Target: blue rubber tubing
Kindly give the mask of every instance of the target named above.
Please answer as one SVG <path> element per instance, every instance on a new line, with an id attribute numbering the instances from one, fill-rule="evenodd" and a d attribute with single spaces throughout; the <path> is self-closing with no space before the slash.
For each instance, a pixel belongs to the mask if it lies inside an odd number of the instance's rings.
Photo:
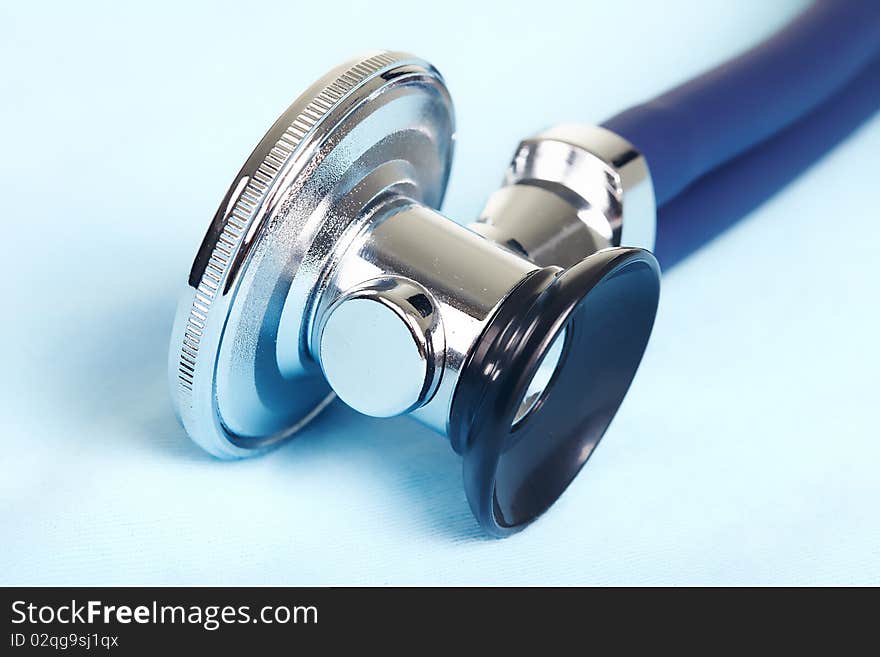
<path id="1" fill-rule="evenodd" d="M 811 111 L 841 89 L 880 53 L 880 0 L 822 0 L 811 6 L 775 35 L 734 59 L 650 101 L 620 113 L 602 125 L 629 140 L 647 158 L 654 184 L 657 204 L 662 205 L 706 173 L 769 138 Z"/>
<path id="2" fill-rule="evenodd" d="M 663 268 L 667 269 L 716 236 L 772 196 L 854 131 L 880 108 L 880 55 L 846 86 L 811 112 L 776 135 L 699 179 L 681 194 L 658 208 L 655 254 Z"/>

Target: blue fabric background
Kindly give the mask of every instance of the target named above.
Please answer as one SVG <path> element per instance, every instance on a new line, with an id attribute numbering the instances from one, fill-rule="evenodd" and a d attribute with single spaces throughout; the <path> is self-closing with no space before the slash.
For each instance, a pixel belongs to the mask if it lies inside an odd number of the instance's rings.
<path id="1" fill-rule="evenodd" d="M 873 120 L 793 186 L 666 276 L 656 332 L 633 389 L 600 449 L 561 501 L 530 530 L 502 542 L 482 538 L 463 497 L 459 460 L 443 440 L 411 420 L 367 420 L 337 404 L 296 441 L 260 460 L 230 463 L 213 460 L 190 443 L 172 415 L 165 384 L 165 352 L 177 294 L 202 233 L 235 170 L 277 114 L 322 70 L 356 53 L 381 46 L 411 50 L 433 61 L 446 76 L 459 113 L 457 156 L 445 211 L 463 221 L 474 216 L 497 183 L 519 137 L 561 120 L 596 122 L 731 55 L 783 24 L 804 5 L 797 3 L 672 2 L 332 3 L 158 3 L 131 9 L 119 3 L 7 3 L 0 10 L 0 177 L 3 200 L 1 277 L 5 302 L 0 332 L 3 372 L 0 382 L 0 584 L 269 584 L 556 583 L 637 584 L 880 583 L 880 435 L 877 412 L 880 318 L 876 245 L 880 239 L 878 172 L 880 119 Z"/>

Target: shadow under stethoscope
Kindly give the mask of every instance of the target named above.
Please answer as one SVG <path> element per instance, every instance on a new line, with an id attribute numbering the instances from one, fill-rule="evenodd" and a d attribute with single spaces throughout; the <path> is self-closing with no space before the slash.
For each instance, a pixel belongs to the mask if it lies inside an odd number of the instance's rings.
<path id="1" fill-rule="evenodd" d="M 188 440 L 174 417 L 167 389 L 166 358 L 174 306 L 168 302 L 175 294 L 165 290 L 157 290 L 151 294 L 132 294 L 132 301 L 100 312 L 93 311 L 66 318 L 62 339 L 48 347 L 51 358 L 60 365 L 53 376 L 47 378 L 46 395 L 50 396 L 55 411 L 79 428 L 75 435 L 88 436 L 89 442 L 110 450 L 122 449 L 135 456 L 133 448 L 147 450 L 152 454 L 163 453 L 174 459 L 207 460 L 211 458 Z"/>
<path id="2" fill-rule="evenodd" d="M 68 358 L 68 366 L 58 369 L 72 374 L 57 376 L 47 393 L 53 395 L 56 409 L 81 429 L 78 433 L 103 449 L 125 451 L 121 458 L 136 458 L 139 449 L 149 453 L 151 458 L 191 461 L 218 468 L 234 468 L 235 464 L 209 455 L 191 441 L 175 417 L 168 392 L 167 359 L 168 340 L 175 308 L 173 291 L 157 290 L 151 295 L 139 295 L 136 302 L 114 309 L 110 316 L 93 315 L 71 318 L 63 342 L 55 346 L 60 357 Z M 444 533 L 456 539 L 484 538 L 471 513 L 462 487 L 461 460 L 450 447 L 448 441 L 409 418 L 375 419 L 360 415 L 335 399 L 304 429 L 281 447 L 259 458 L 284 462 L 291 471 L 291 482 L 297 481 L 297 471 L 307 470 L 311 472 L 329 457 L 342 459 L 352 471 L 371 473 L 383 483 L 379 490 L 429 533 Z M 319 504 L 323 496 L 315 495 L 311 503 Z M 365 512 L 369 512 L 370 500 L 365 500 Z"/>
<path id="3" fill-rule="evenodd" d="M 446 439 L 409 418 L 378 419 L 364 416 L 335 400 L 291 441 L 266 457 L 284 461 L 290 468 L 292 477 L 299 471 L 314 471 L 312 467 L 331 456 L 344 461 L 346 468 L 356 472 L 368 472 L 382 482 L 379 492 L 385 500 L 363 501 L 366 512 L 373 501 L 382 508 L 394 503 L 414 526 L 423 526 L 426 533 L 440 533 L 457 540 L 468 539 L 484 540 L 485 536 L 471 513 L 462 484 L 461 458 L 454 453 Z"/>

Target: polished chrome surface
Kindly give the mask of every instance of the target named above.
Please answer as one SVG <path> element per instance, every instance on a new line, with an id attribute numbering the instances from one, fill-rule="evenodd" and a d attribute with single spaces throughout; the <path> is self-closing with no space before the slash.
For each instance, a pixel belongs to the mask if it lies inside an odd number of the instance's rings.
<path id="1" fill-rule="evenodd" d="M 374 199 L 395 191 L 433 207 L 440 204 L 448 176 L 454 132 L 451 103 L 440 74 L 429 65 L 406 54 L 380 52 L 338 67 L 319 80 L 283 114 L 255 150 L 231 186 L 199 250 L 181 299 L 172 337 L 169 368 L 174 406 L 188 433 L 207 450 L 221 457 L 253 455 L 293 434 L 334 398 L 324 376 L 305 348 L 304 330 L 320 292 L 322 276 L 338 247 L 358 234 L 358 224 L 370 215 L 361 211 Z"/>
<path id="2" fill-rule="evenodd" d="M 543 266 L 569 267 L 599 250 L 620 244 L 652 248 L 654 235 L 653 192 L 646 162 L 627 142 L 600 127 L 560 126 L 521 143 L 501 188 L 490 199 L 478 222 L 464 227 L 438 213 L 449 173 L 454 133 L 452 105 L 440 74 L 428 64 L 405 54 L 380 52 L 337 68 L 316 83 L 285 112 L 265 136 L 230 187 L 194 261 L 175 321 L 169 365 L 176 410 L 189 434 L 207 450 L 224 458 L 255 454 L 293 435 L 336 396 L 360 412 L 382 418 L 407 413 L 446 434 L 452 400 L 464 365 L 496 310 L 515 287 Z M 562 337 L 551 349 L 525 393 L 514 422 L 520 422 L 542 403 L 564 351 Z"/>
<path id="3" fill-rule="evenodd" d="M 342 295 L 329 309 L 321 330 L 319 359 L 324 373 L 330 385 L 341 400 L 359 412 L 376 417 L 389 417 L 406 413 L 433 397 L 441 377 L 445 356 L 445 337 L 437 306 L 429 292 L 419 284 L 400 276 L 386 276 L 367 281 Z"/>
<path id="4" fill-rule="evenodd" d="M 416 282 L 427 291 L 438 312 L 445 346 L 440 381 L 435 393 L 421 401 L 420 406 L 411 411 L 413 416 L 441 433 L 446 433 L 449 408 L 462 366 L 494 310 L 516 285 L 538 268 L 533 263 L 496 245 L 462 226 L 423 205 L 405 197 L 393 197 L 373 213 L 372 222 L 339 258 L 314 322 L 311 350 L 315 352 L 325 313 L 332 315 L 334 303 L 352 290 L 383 276 L 400 276 Z M 359 379 L 360 384 L 348 383 L 350 387 L 376 387 L 380 393 L 384 379 L 371 379 L 368 372 L 353 368 L 347 376 Z M 348 331 L 357 332 L 361 328 L 352 322 Z"/>
<path id="5" fill-rule="evenodd" d="M 548 265 L 571 266 L 588 255 L 612 245 L 613 233 L 601 213 L 590 208 L 578 211 L 561 195 L 539 186 L 522 184 L 502 187 L 491 195 L 481 215 L 481 220 L 471 225 L 473 230 L 539 264 Z"/>
<path id="6" fill-rule="evenodd" d="M 490 239 L 522 253 L 538 264 L 569 267 L 595 251 L 612 246 L 631 246 L 653 249 L 656 222 L 653 188 L 646 161 L 632 145 L 617 135 L 601 127 L 574 125 L 560 125 L 521 142 L 507 171 L 502 187 L 490 197 L 474 229 Z"/>

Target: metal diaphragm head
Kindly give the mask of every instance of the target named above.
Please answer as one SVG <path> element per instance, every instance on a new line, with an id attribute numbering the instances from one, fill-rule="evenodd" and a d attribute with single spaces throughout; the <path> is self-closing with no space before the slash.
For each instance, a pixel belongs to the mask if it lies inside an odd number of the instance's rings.
<path id="1" fill-rule="evenodd" d="M 339 245 L 357 239 L 371 205 L 390 195 L 403 195 L 435 209 L 443 198 L 451 163 L 454 127 L 452 104 L 441 76 L 430 64 L 404 53 L 378 52 L 338 66 L 315 83 L 288 108 L 264 136 L 230 186 L 197 253 L 179 304 L 170 346 L 169 371 L 174 407 L 188 434 L 206 450 L 220 457 L 238 457 L 256 454 L 288 438 L 311 420 L 334 396 L 308 346 L 307 331 Z"/>

